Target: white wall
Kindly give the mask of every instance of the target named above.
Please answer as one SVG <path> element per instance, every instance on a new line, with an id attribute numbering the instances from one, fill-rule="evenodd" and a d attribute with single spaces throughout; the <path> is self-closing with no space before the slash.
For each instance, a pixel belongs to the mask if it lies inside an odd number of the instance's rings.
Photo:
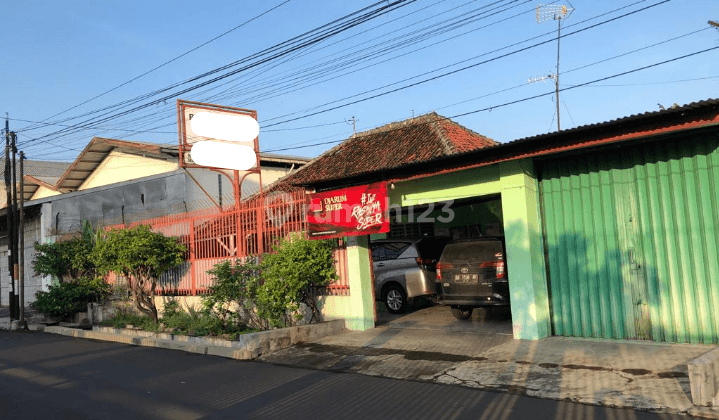
<path id="1" fill-rule="evenodd" d="M 40 290 L 43 290 L 43 280 L 41 276 L 35 276 L 32 263 L 34 255 L 34 243 L 40 241 L 41 237 L 41 224 L 39 215 L 34 217 L 25 219 L 24 265 L 25 271 L 25 305 L 35 301 L 35 293 Z M 12 289 L 10 277 L 10 272 L 8 269 L 8 259 L 7 244 L 4 240 L 0 247 L 0 305 L 5 306 L 9 305 L 9 293 Z M 19 284 L 17 278 L 15 285 L 16 294 L 19 294 Z"/>

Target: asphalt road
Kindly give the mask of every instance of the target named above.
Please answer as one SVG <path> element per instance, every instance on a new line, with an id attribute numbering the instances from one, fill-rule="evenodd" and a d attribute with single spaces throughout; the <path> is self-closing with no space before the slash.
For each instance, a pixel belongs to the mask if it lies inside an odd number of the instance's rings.
<path id="1" fill-rule="evenodd" d="M 168 350 L 138 347 L 43 334 L 0 331 L 0 419 L 245 419 L 411 419 L 415 420 L 456 419 L 495 420 L 518 419 L 609 419 L 620 420 L 688 418 L 538 399 L 516 395 L 486 392 L 460 387 L 405 381 L 351 374 L 298 369 L 254 362 L 245 362 Z"/>

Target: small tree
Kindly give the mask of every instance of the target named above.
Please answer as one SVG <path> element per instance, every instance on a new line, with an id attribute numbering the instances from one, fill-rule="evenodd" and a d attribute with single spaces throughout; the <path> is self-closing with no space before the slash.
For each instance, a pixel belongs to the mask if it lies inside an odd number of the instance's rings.
<path id="1" fill-rule="evenodd" d="M 311 311 L 312 315 L 311 322 L 320 318 L 315 295 L 317 288 L 325 286 L 337 279 L 334 266 L 332 242 L 327 240 L 320 241 L 306 239 L 297 233 L 282 241 L 275 249 L 278 253 L 265 255 L 261 265 L 264 284 L 259 288 L 257 297 L 260 314 L 268 319 L 273 326 L 281 326 L 287 323 L 286 319 L 288 312 L 298 320 L 302 319 L 300 304 L 306 305 Z"/>
<path id="2" fill-rule="evenodd" d="M 154 322 L 158 322 L 158 313 L 154 301 L 155 293 L 158 277 L 166 271 L 181 264 L 185 251 L 185 247 L 179 243 L 176 237 L 167 237 L 160 233 L 155 233 L 147 225 L 142 225 L 127 229 L 114 229 L 99 235 L 93 255 L 94 260 L 100 272 L 104 274 L 111 272 L 124 275 L 128 281 L 132 297 L 139 311 L 149 316 Z"/>
<path id="3" fill-rule="evenodd" d="M 48 275 L 57 278 L 61 283 L 84 278 L 93 278 L 98 273 L 92 257 L 95 241 L 93 229 L 89 222 L 84 221 L 82 236 L 55 243 L 35 244 L 34 247 L 36 252 L 33 261 L 33 267 L 36 275 Z"/>

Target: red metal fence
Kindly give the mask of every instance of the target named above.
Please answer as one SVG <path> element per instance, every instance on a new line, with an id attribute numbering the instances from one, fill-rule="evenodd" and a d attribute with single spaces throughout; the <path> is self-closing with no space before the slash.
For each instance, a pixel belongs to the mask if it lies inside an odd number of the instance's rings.
<path id="1" fill-rule="evenodd" d="M 227 260 L 244 259 L 258 254 L 273 252 L 273 247 L 278 245 L 281 239 L 293 233 L 306 231 L 305 206 L 305 195 L 302 190 L 290 193 L 275 193 L 243 202 L 238 209 L 220 211 L 219 209 L 198 211 L 144 220 L 128 225 L 117 225 L 113 228 L 132 227 L 140 224 L 148 225 L 155 231 L 165 235 L 178 237 L 187 250 L 184 264 L 162 275 L 159 279 L 157 293 L 164 295 L 195 295 L 203 293 L 212 282 L 212 277 L 206 272 L 218 263 Z M 334 253 L 336 269 L 339 279 L 326 288 L 325 294 L 334 295 L 349 295 L 349 286 L 347 272 L 346 246 L 342 240 L 338 240 Z"/>

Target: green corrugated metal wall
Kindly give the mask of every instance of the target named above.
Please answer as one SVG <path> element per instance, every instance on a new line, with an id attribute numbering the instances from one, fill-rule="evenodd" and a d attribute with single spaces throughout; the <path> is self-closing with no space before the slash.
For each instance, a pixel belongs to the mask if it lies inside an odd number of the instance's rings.
<path id="1" fill-rule="evenodd" d="M 554 334 L 567 336 L 647 339 L 672 342 L 717 343 L 719 327 L 719 140 L 715 133 L 673 142 L 648 143 L 601 154 L 572 157 L 540 164 L 540 183 Z"/>

